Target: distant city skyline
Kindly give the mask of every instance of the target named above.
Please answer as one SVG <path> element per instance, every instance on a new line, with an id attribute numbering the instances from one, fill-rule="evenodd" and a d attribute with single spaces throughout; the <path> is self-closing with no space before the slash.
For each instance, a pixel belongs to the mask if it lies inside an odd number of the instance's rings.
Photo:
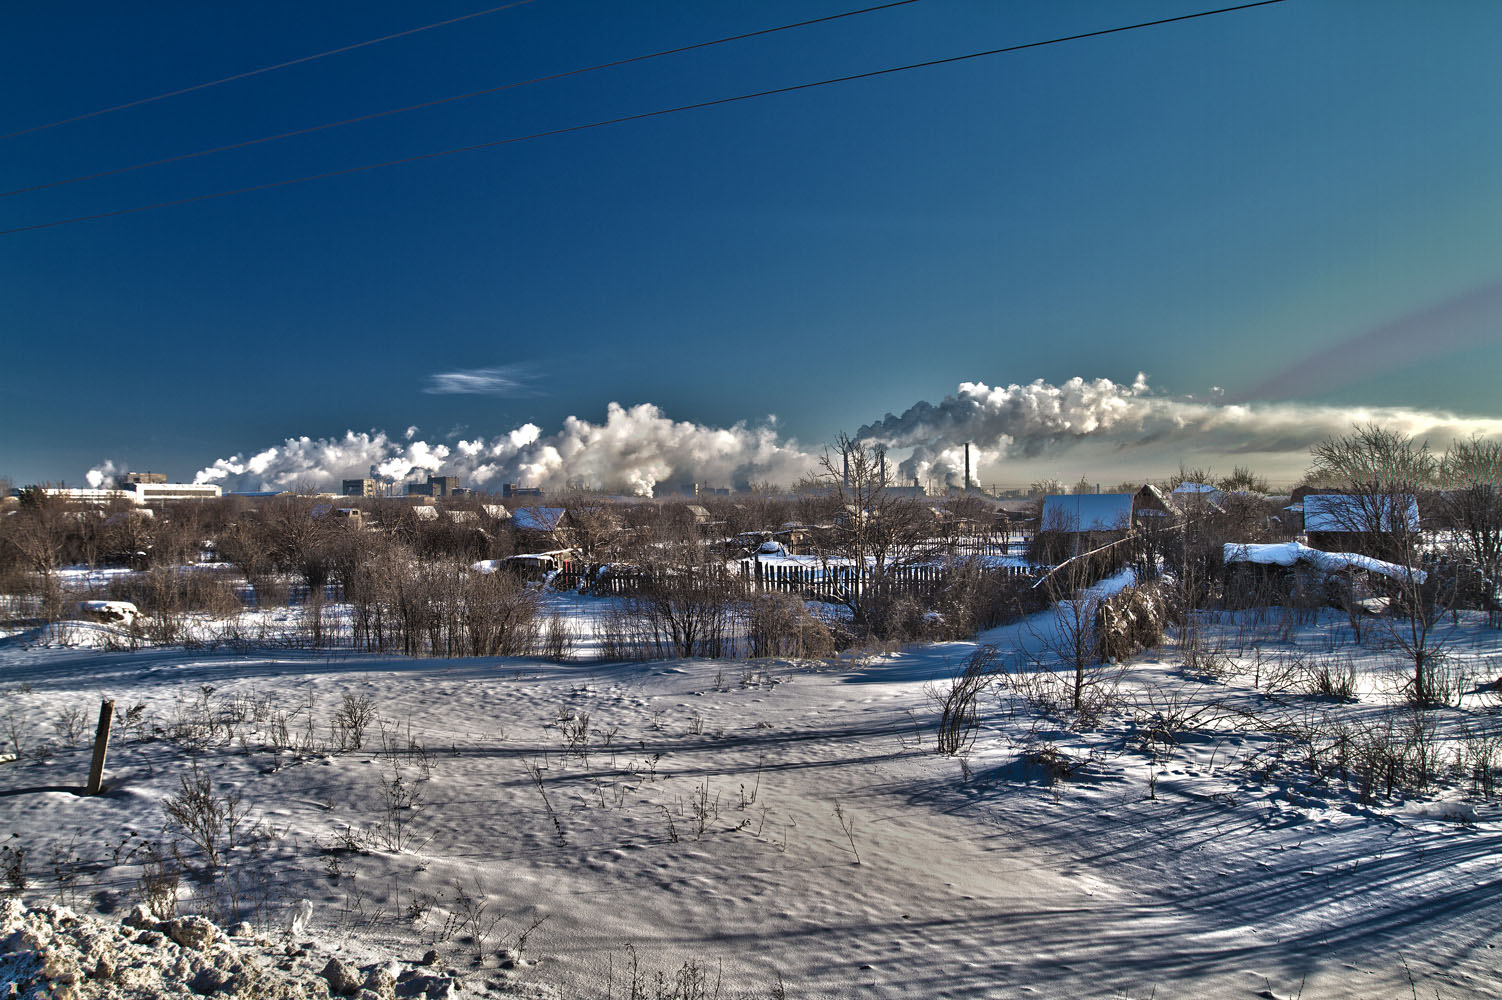
<path id="1" fill-rule="evenodd" d="M 842 431 L 879 434 L 920 477 L 954 476 L 956 443 L 976 441 L 979 481 L 1159 478 L 1183 463 L 1297 479 L 1312 441 L 1364 419 L 1388 419 L 1442 449 L 1451 434 L 1502 433 L 1495 374 L 1502 369 L 1502 137 L 1481 126 L 1502 111 L 1493 71 L 1502 7 L 1286 0 L 1273 5 L 573 132 L 196 203 L 0 236 L 0 303 L 7 327 L 0 477 L 84 484 L 89 469 L 130 468 L 237 486 L 263 475 L 364 475 L 370 466 L 503 478 L 602 477 L 631 488 L 695 479 L 786 476 Z M 857 9 L 829 2 L 614 4 L 539 0 L 134 107 L 28 132 L 38 126 L 478 12 L 480 6 L 442 0 L 421 7 L 382 1 L 339 10 L 297 4 L 134 10 L 90 2 L 15 10 L 1 43 L 0 230 L 108 212 L 1212 9 L 1158 0 L 1023 6 L 925 0 L 80 183 L 40 185 Z"/>

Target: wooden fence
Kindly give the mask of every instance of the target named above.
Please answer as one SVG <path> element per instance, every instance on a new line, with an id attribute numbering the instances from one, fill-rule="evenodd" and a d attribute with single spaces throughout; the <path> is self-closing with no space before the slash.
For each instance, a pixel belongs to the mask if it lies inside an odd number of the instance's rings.
<path id="1" fill-rule="evenodd" d="M 288 584 L 286 591 L 286 607 L 299 607 L 307 604 L 311 595 L 311 589 L 305 584 Z M 236 593 L 245 608 L 260 608 L 260 602 L 255 589 L 247 583 L 236 587 Z M 344 599 L 342 584 L 331 583 L 324 586 L 325 603 L 342 603 Z"/>
<path id="2" fill-rule="evenodd" d="M 745 593 L 790 593 L 814 600 L 839 601 L 857 585 L 855 566 L 785 563 L 746 559 L 739 562 L 739 572 L 716 573 L 717 579 L 731 583 Z M 565 561 L 554 579 L 554 586 L 560 589 L 588 589 L 602 595 L 623 596 L 638 593 L 654 577 L 653 573 L 612 567 L 601 573 L 601 567 Z M 917 564 L 887 568 L 878 586 L 885 591 L 907 593 L 915 596 L 932 594 L 946 585 L 953 570 L 948 566 L 936 564 Z M 1008 578 L 1035 579 L 1040 569 L 1016 564 L 986 568 L 987 574 Z M 863 586 L 871 586 L 869 578 L 859 583 Z"/>

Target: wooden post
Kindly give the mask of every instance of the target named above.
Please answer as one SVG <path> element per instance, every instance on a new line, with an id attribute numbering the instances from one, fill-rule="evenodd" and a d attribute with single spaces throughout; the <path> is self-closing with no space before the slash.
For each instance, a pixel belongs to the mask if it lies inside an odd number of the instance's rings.
<path id="1" fill-rule="evenodd" d="M 101 705 L 92 760 L 85 794 L 92 795 L 99 794 L 102 788 L 102 780 L 115 704 L 113 700 L 105 700 Z"/>

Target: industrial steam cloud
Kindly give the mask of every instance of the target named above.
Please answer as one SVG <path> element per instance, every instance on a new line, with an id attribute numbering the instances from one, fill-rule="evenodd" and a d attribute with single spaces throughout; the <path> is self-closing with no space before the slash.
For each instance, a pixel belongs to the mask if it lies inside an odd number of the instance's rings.
<path id="1" fill-rule="evenodd" d="M 1408 408 L 1331 406 L 1296 403 L 1247 404 L 1155 394 L 1141 373 L 1131 383 L 1073 378 L 1056 385 L 1041 381 L 1000 386 L 968 381 L 937 402 L 921 401 L 860 427 L 854 437 L 903 456 L 898 473 L 905 479 L 958 481 L 964 470 L 964 445 L 971 442 L 973 466 L 1056 455 L 1083 445 L 1115 451 L 1208 452 L 1226 456 L 1306 454 L 1310 444 L 1346 432 L 1356 423 L 1377 422 L 1442 447 L 1453 438 L 1502 436 L 1502 420 L 1464 417 Z M 395 436 L 379 430 L 346 432 L 340 437 L 293 437 L 260 450 L 219 459 L 197 473 L 196 482 L 222 485 L 226 490 L 337 489 L 340 479 L 369 476 L 394 483 L 441 472 L 483 489 L 511 482 L 557 489 L 573 482 L 622 494 L 651 495 L 663 485 L 696 482 L 740 486 L 760 482 L 792 484 L 814 472 L 823 450 L 781 435 L 773 421 L 720 427 L 670 419 L 654 404 L 609 404 L 601 423 L 570 415 L 553 434 L 529 423 L 495 436 L 432 442 L 419 438 L 415 427 Z M 89 482 L 104 481 L 123 469 L 109 460 L 89 471 Z"/>

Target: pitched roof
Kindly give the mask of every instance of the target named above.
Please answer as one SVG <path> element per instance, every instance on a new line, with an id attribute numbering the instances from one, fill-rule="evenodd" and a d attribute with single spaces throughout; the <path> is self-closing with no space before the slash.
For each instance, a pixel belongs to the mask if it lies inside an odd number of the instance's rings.
<path id="1" fill-rule="evenodd" d="M 1303 503 L 1306 532 L 1361 532 L 1377 527 L 1380 520 L 1380 530 L 1391 531 L 1398 528 L 1403 510 L 1409 531 L 1416 531 L 1419 527 L 1419 513 L 1416 498 L 1412 495 L 1403 495 L 1398 497 L 1339 494 L 1311 494 L 1304 497 Z"/>
<path id="2" fill-rule="evenodd" d="M 1133 494 L 1081 494 L 1077 495 L 1048 495 L 1044 497 L 1040 530 L 1049 531 L 1104 531 L 1123 530 L 1130 527 L 1133 509 Z"/>
<path id="3" fill-rule="evenodd" d="M 516 530 L 529 531 L 550 532 L 558 528 L 566 512 L 563 507 L 522 507 L 513 512 L 512 523 Z"/>

